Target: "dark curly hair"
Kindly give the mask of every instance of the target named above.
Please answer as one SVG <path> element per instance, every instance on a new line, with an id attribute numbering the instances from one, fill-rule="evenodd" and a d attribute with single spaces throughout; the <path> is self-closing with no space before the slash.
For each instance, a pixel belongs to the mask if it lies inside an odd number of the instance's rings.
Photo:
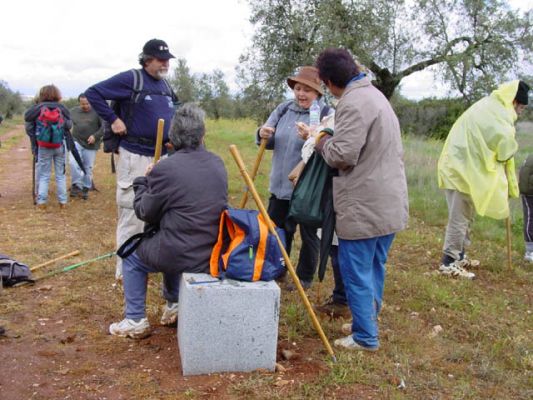
<path id="1" fill-rule="evenodd" d="M 319 76 L 322 81 L 326 82 L 330 82 L 334 85 L 340 88 L 345 88 L 352 78 L 360 73 L 360 69 L 352 56 L 346 49 L 338 48 L 329 48 L 321 52 L 316 61 L 315 65 L 319 71 Z"/>

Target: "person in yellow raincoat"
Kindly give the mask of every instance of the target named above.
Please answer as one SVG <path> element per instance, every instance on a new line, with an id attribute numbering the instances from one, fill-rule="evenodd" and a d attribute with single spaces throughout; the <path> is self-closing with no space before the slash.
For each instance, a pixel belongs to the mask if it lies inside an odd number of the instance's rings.
<path id="1" fill-rule="evenodd" d="M 516 140 L 514 123 L 518 115 L 527 107 L 529 86 L 525 82 L 516 80 L 501 85 L 489 95 L 476 102 L 464 112 L 454 124 L 447 138 L 438 162 L 438 184 L 445 192 L 448 208 L 448 221 L 443 249 L 443 255 L 439 269 L 440 274 L 471 279 L 475 278 L 475 274 L 466 270 L 474 264 L 465 257 L 465 246 L 470 245 L 469 236 L 470 226 L 476 213 L 496 219 L 503 219 L 509 216 L 508 197 L 519 197 L 513 157 L 519 147 Z"/>

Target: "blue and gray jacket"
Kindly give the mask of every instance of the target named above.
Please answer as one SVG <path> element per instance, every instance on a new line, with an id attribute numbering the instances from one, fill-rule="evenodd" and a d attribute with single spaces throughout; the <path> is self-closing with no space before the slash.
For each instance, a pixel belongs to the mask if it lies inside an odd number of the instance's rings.
<path id="1" fill-rule="evenodd" d="M 267 119 L 265 125 L 276 128 L 274 134 L 269 140 L 266 148 L 270 150 L 274 150 L 273 154 L 270 178 L 269 190 L 277 199 L 290 200 L 293 189 L 293 184 L 289 181 L 288 176 L 301 159 L 301 149 L 305 141 L 298 136 L 296 122 L 302 122 L 309 125 L 309 109 L 305 109 L 299 106 L 295 100 L 280 103 Z M 319 103 L 322 115 L 322 110 L 326 105 L 321 97 Z M 328 115 L 335 111 L 330 108 Z M 259 135 L 257 137 L 257 144 L 260 140 Z"/>

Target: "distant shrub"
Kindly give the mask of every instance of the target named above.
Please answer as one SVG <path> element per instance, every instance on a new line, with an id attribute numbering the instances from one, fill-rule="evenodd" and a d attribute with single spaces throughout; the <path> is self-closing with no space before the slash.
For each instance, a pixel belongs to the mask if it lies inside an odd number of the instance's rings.
<path id="1" fill-rule="evenodd" d="M 391 102 L 399 119 L 402 131 L 408 134 L 419 136 L 435 138 L 441 140 L 446 138 L 453 124 L 464 111 L 466 107 L 461 99 L 436 99 L 432 98 L 415 101 L 409 100 L 398 96 L 393 98 Z"/>

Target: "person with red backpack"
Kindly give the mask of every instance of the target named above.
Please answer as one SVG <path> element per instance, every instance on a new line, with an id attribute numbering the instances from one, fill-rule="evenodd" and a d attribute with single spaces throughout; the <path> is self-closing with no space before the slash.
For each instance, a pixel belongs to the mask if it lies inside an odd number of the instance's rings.
<path id="1" fill-rule="evenodd" d="M 48 188 L 51 175 L 52 164 L 54 164 L 57 196 L 61 209 L 67 205 L 67 196 L 65 172 L 65 137 L 72 127 L 69 110 L 64 105 L 60 104 L 61 98 L 61 91 L 54 85 L 46 85 L 39 90 L 38 103 L 29 108 L 24 115 L 26 131 L 32 143 L 32 153 L 37 155 L 37 173 L 38 191 L 36 203 L 38 208 L 45 209 L 48 199 Z"/>

